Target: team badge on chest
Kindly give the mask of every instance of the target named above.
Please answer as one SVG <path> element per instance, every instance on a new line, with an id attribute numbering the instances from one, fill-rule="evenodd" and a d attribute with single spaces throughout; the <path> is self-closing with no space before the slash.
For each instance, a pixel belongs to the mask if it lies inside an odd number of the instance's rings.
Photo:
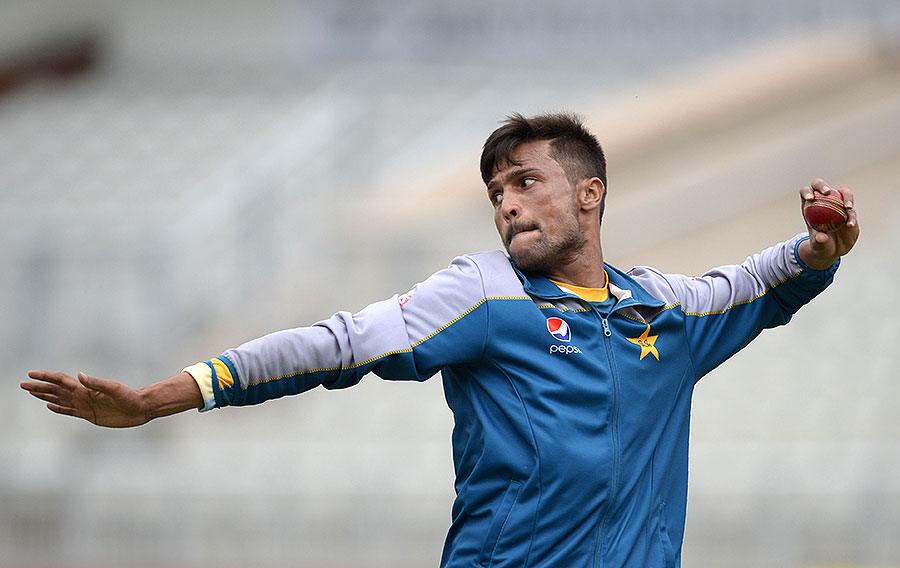
<path id="1" fill-rule="evenodd" d="M 633 338 L 627 338 L 628 341 L 640 347 L 641 350 L 639 360 L 643 360 L 646 355 L 651 354 L 659 361 L 660 356 L 655 344 L 658 337 L 657 335 L 650 336 L 650 325 L 647 323 L 647 327 L 640 336 Z"/>

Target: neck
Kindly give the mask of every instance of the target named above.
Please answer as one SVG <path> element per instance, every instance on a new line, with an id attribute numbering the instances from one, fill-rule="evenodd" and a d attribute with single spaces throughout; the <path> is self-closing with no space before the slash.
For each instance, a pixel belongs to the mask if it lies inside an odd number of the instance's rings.
<path id="1" fill-rule="evenodd" d="M 606 277 L 604 269 L 602 249 L 598 241 L 596 246 L 585 246 L 582 252 L 570 262 L 547 272 L 544 276 L 557 282 L 587 288 L 603 288 L 606 284 Z"/>

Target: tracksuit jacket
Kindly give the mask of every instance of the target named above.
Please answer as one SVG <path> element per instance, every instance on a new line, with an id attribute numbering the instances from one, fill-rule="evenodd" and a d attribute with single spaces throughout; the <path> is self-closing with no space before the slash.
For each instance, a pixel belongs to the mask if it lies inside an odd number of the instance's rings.
<path id="1" fill-rule="evenodd" d="M 406 294 L 378 302 L 353 315 L 342 312 L 312 326 L 272 333 L 195 366 L 193 373 L 206 397 L 205 408 L 253 404 L 323 386 L 330 389 L 353 386 L 369 371 L 387 379 L 425 380 L 441 370 L 446 399 L 456 419 L 452 436 L 456 497 L 441 563 L 443 567 L 669 568 L 679 566 L 687 500 L 690 400 L 695 383 L 765 329 L 786 323 L 795 311 L 830 284 L 838 263 L 824 271 L 811 270 L 800 263 L 796 250 L 803 237 L 799 235 L 733 266 L 719 267 L 696 279 L 639 266 L 626 273 L 606 265 L 611 291 L 616 300 L 612 313 L 561 289 L 541 275 L 521 273 L 501 251 L 485 252 L 459 257 Z"/>

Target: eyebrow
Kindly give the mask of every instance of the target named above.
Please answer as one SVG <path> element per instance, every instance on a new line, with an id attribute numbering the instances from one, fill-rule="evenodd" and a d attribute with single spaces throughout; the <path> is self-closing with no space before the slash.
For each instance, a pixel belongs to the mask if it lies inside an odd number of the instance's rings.
<path id="1" fill-rule="evenodd" d="M 505 174 L 499 182 L 496 177 L 490 180 L 486 186 L 488 191 L 491 191 L 499 185 L 503 185 L 513 179 L 534 173 L 539 172 L 539 168 L 519 168 Z"/>

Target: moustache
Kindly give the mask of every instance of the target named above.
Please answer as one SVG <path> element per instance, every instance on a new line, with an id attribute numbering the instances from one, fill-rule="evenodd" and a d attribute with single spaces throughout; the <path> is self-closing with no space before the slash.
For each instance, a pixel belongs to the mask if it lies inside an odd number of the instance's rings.
<path id="1" fill-rule="evenodd" d="M 504 240 L 506 247 L 509 247 L 513 238 L 519 233 L 532 230 L 536 230 L 540 228 L 539 224 L 536 222 L 519 222 L 513 221 L 508 227 Z"/>

